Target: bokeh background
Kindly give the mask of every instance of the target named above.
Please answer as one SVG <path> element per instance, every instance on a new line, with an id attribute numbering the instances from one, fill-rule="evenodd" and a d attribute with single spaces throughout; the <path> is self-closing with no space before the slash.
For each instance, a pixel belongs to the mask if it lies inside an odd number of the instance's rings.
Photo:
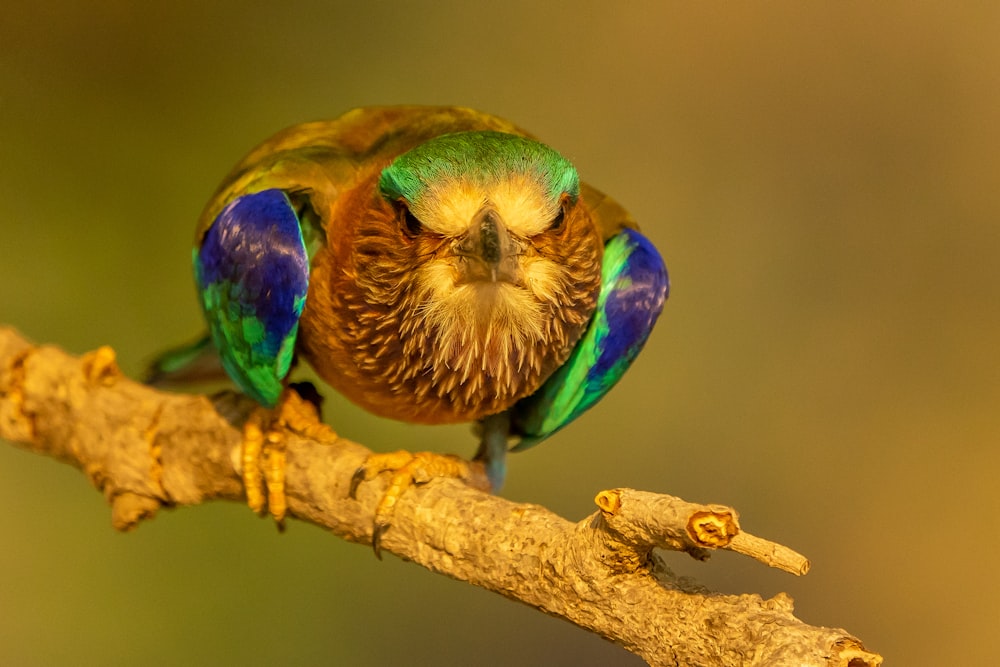
<path id="1" fill-rule="evenodd" d="M 674 568 L 724 592 L 790 593 L 804 621 L 846 628 L 896 664 L 990 664 L 997 624 L 1000 403 L 1000 198 L 1000 5 L 995 3 L 353 2 L 15 2 L 0 17 L 0 321 L 74 352 L 113 344 L 125 371 L 137 375 L 155 350 L 188 338 L 201 327 L 188 262 L 194 221 L 218 181 L 246 150 L 281 127 L 371 104 L 444 103 L 474 106 L 515 120 L 573 159 L 584 177 L 627 205 L 668 260 L 674 288 L 664 316 L 635 368 L 603 403 L 543 446 L 512 458 L 506 497 L 545 505 L 576 521 L 593 511 L 599 489 L 629 486 L 739 507 L 746 529 L 794 547 L 812 558 L 813 571 L 800 580 L 726 553 L 705 564 L 668 554 Z M 235 503 L 165 512 L 130 535 L 113 532 L 104 500 L 77 470 L 10 446 L 0 450 L 0 663 L 7 665 L 416 664 L 640 665 L 621 649 L 524 606 L 332 537 L 300 523 L 282 535 Z M 473 453 L 468 428 L 420 428 L 380 421 L 332 397 L 327 412 L 339 432 L 381 450 L 403 446 Z"/>

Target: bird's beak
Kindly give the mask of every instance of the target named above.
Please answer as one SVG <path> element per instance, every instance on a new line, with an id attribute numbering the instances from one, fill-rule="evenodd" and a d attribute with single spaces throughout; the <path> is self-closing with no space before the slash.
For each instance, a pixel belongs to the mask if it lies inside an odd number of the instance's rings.
<path id="1" fill-rule="evenodd" d="M 484 281 L 494 283 L 502 281 L 518 284 L 520 277 L 520 268 L 518 258 L 523 253 L 523 243 L 511 235 L 503 221 L 495 209 L 485 205 L 474 217 L 468 231 L 456 241 L 453 247 L 455 255 L 459 257 L 463 282 L 474 281 Z"/>

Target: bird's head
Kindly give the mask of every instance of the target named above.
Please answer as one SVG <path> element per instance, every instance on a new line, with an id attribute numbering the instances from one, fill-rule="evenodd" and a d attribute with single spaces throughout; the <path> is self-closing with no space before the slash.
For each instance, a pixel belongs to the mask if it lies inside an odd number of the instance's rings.
<path id="1" fill-rule="evenodd" d="M 377 184 L 378 213 L 371 218 L 369 233 L 361 229 L 355 240 L 358 283 L 367 283 L 374 300 L 386 304 L 399 324 L 398 333 L 404 361 L 413 373 L 429 379 L 426 391 L 446 395 L 461 403 L 483 401 L 483 393 L 507 405 L 533 391 L 567 357 L 595 307 L 603 246 L 598 230 L 581 199 L 577 172 L 571 163 L 554 150 L 532 139 L 500 132 L 476 131 L 439 136 L 401 154 L 380 172 Z"/>

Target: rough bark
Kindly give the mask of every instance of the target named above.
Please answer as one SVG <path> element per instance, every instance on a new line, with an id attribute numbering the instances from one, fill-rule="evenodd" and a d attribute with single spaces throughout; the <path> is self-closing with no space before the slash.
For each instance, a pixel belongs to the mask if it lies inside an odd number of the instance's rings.
<path id="1" fill-rule="evenodd" d="M 784 593 L 766 601 L 757 595 L 720 595 L 676 578 L 665 566 L 653 548 L 680 550 L 702 559 L 718 548 L 734 550 L 795 574 L 805 574 L 809 561 L 790 549 L 741 531 L 736 511 L 725 506 L 692 504 L 675 497 L 627 489 L 604 490 L 595 498 L 597 512 L 574 524 L 539 506 L 515 503 L 484 493 L 453 479 L 437 478 L 408 489 L 396 505 L 391 528 L 382 538 L 382 548 L 437 572 L 500 593 L 604 636 L 655 665 L 833 665 L 857 667 L 881 665 L 882 658 L 845 631 L 807 625 L 793 616 L 791 600 Z M 243 425 L 255 404 L 231 392 L 213 397 L 165 393 L 131 381 L 118 371 L 112 350 L 105 347 L 76 359 L 51 346 L 36 346 L 8 328 L 0 328 L 0 437 L 80 468 L 111 503 L 113 527 L 128 531 L 163 507 L 198 504 L 211 499 L 245 500 L 242 466 Z M 386 488 L 388 474 L 360 485 L 354 498 L 349 492 L 353 475 L 371 451 L 328 432 L 286 432 L 286 486 L 289 517 L 315 523 L 348 540 L 370 543 L 375 509 Z"/>

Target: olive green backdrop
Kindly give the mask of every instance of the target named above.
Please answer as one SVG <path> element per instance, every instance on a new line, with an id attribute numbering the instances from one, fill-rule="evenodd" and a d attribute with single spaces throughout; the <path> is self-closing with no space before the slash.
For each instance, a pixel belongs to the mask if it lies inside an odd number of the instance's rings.
<path id="1" fill-rule="evenodd" d="M 675 568 L 725 592 L 789 593 L 806 621 L 847 628 L 897 664 L 987 664 L 993 659 L 1000 577 L 996 574 L 1000 387 L 1000 206 L 997 193 L 1000 146 L 1000 6 L 995 3 L 358 2 L 354 3 L 92 2 L 16 3 L 0 16 L 0 321 L 76 353 L 111 343 L 127 373 L 137 374 L 154 351 L 189 337 L 201 327 L 188 264 L 194 220 L 220 178 L 247 149 L 283 126 L 369 104 L 450 103 L 479 107 L 519 122 L 575 161 L 582 176 L 627 204 L 666 257 L 675 289 L 637 366 L 599 407 L 543 446 L 512 458 L 506 497 L 543 504 L 574 520 L 591 513 L 598 489 L 628 486 L 737 506 L 748 530 L 792 546 L 811 557 L 814 571 L 800 580 L 726 553 L 703 565 L 668 553 Z M 623 650 L 528 608 L 337 539 L 312 526 L 293 524 L 284 536 L 236 503 L 165 512 L 127 536 L 112 531 L 108 506 L 77 470 L 5 444 L 0 449 L 0 661 L 4 665 L 417 664 L 573 665 L 640 664 Z M 420 428 L 380 421 L 332 398 L 327 416 L 340 433 L 383 450 L 403 446 L 472 453 L 475 443 L 467 428 Z"/>

